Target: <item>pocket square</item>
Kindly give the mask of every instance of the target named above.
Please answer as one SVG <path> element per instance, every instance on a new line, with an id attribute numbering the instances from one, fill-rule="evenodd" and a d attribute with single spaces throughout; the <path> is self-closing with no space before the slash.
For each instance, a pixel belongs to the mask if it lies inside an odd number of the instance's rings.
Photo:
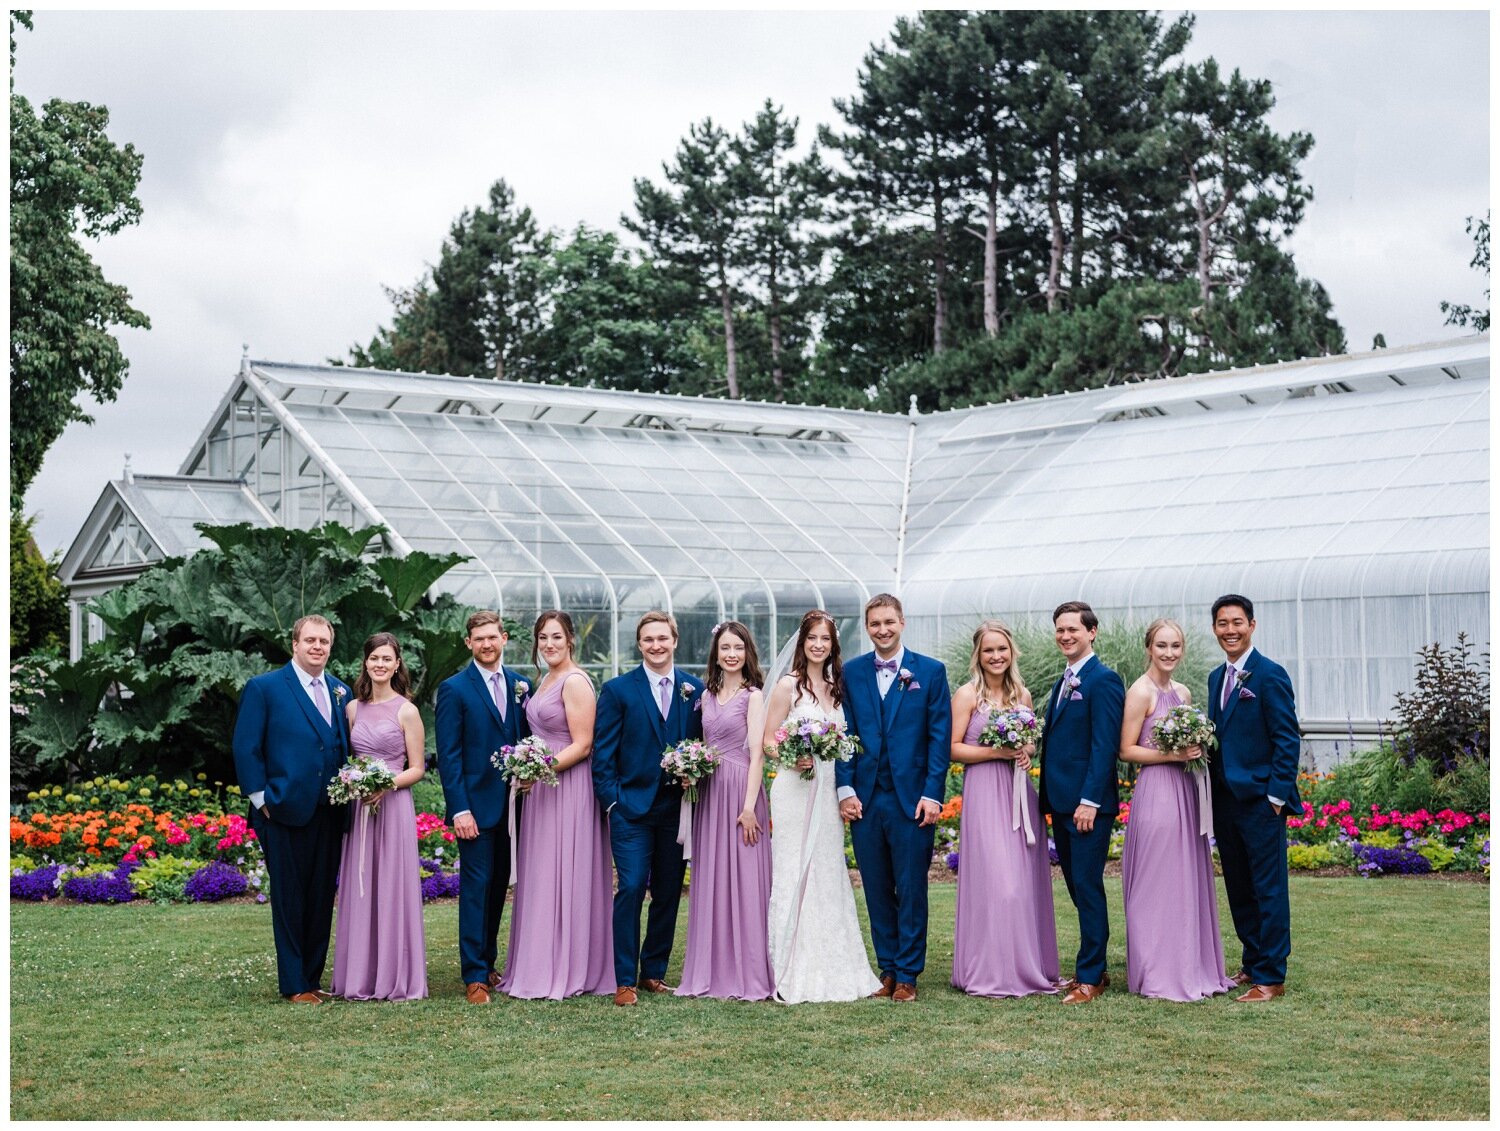
<path id="1" fill-rule="evenodd" d="M 1069 700 L 1077 700 L 1081 701 L 1084 698 L 1080 691 L 1073 691 L 1069 696 Z"/>
<path id="2" fill-rule="evenodd" d="M 907 683 L 906 688 L 907 691 L 921 689 L 921 683 L 913 679 Z"/>
<path id="3" fill-rule="evenodd" d="M 1252 691 L 1247 687 L 1242 686 L 1238 688 L 1238 697 L 1240 700 L 1255 699 L 1256 697 Z"/>

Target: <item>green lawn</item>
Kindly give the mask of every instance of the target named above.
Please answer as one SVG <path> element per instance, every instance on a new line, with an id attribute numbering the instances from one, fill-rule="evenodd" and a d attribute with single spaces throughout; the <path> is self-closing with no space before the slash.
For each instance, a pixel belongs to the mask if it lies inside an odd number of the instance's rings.
<path id="1" fill-rule="evenodd" d="M 777 1005 L 650 998 L 631 1011 L 601 998 L 466 1006 L 458 986 L 455 903 L 427 907 L 431 1000 L 295 1008 L 276 997 L 268 908 L 11 905 L 11 1117 L 18 1119 L 442 1118 L 867 1119 L 1134 1118 L 1275 1119 L 1487 1118 L 1489 1111 L 1489 886 L 1472 882 L 1293 878 L 1294 950 L 1288 996 L 1270 1005 L 1238 1006 L 1224 997 L 1192 1006 L 1145 1000 L 1124 993 L 1124 938 L 1118 880 L 1110 880 L 1115 988 L 1091 1006 L 1064 1009 L 1055 999 L 997 1001 L 968 998 L 945 984 L 951 968 L 954 887 L 933 885 L 929 965 L 918 1004 Z M 1076 943 L 1076 923 L 1059 881 L 1057 895 L 1064 972 Z"/>

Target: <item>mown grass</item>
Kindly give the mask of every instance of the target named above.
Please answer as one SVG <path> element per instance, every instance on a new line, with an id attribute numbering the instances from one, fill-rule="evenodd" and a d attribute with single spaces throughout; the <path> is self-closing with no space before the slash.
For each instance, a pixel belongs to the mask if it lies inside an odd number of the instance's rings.
<path id="1" fill-rule="evenodd" d="M 950 988 L 954 887 L 934 884 L 928 969 L 917 1004 L 777 1005 L 650 998 L 631 1011 L 601 998 L 467 1006 L 458 983 L 455 904 L 429 905 L 426 916 L 432 998 L 422 1002 L 291 1007 L 276 998 L 268 909 L 252 905 L 205 907 L 11 905 L 11 1116 L 16 1119 L 311 1118 L 915 1119 L 1102 1118 L 1294 1119 L 1485 1118 L 1489 1115 L 1488 885 L 1448 882 L 1295 878 L 1292 883 L 1295 952 L 1287 997 L 1255 1008 L 1220 998 L 1190 1006 L 1145 1000 L 1124 993 L 1124 936 L 1118 880 L 1110 880 L 1114 989 L 1090 1007 L 1064 1008 L 1053 999 L 997 1001 L 970 998 Z M 1059 882 L 1057 894 L 1064 971 L 1076 945 L 1076 925 Z M 1232 970 L 1239 952 L 1221 907 Z"/>

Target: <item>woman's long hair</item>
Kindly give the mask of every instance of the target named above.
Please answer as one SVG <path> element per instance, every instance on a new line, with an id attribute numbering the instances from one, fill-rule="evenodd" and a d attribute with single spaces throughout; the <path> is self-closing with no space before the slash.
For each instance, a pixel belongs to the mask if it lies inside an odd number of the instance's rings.
<path id="1" fill-rule="evenodd" d="M 798 633 L 791 670 L 796 679 L 796 687 L 806 692 L 808 696 L 815 698 L 808 674 L 808 663 L 805 653 L 805 643 L 812 629 L 820 623 L 827 624 L 831 638 L 831 649 L 825 664 L 825 677 L 829 685 L 835 707 L 841 705 L 844 694 L 840 644 L 836 624 L 831 615 L 822 610 L 812 610 L 803 615 Z"/>
<path id="2" fill-rule="evenodd" d="M 750 688 L 762 688 L 764 681 L 764 676 L 760 667 L 756 647 L 751 633 L 747 626 L 735 620 L 729 620 L 716 625 L 711 637 L 706 668 L 706 691 L 716 695 L 723 687 L 724 671 L 719 662 L 718 649 L 721 638 L 727 632 L 731 632 L 745 644 L 745 657 L 742 674 L 746 686 Z"/>
<path id="3" fill-rule="evenodd" d="M 981 664 L 981 647 L 984 636 L 989 632 L 1003 636 L 1010 648 L 1011 657 L 1009 665 L 1001 679 L 1001 694 L 1004 702 L 994 706 L 1010 706 L 1020 704 L 1022 695 L 1026 689 L 1019 672 L 1020 654 L 1010 629 L 1003 622 L 993 619 L 986 619 L 980 623 L 973 634 L 969 670 L 979 700 L 983 700 L 986 692 L 985 674 Z"/>
<path id="4" fill-rule="evenodd" d="M 556 621 L 565 635 L 569 658 L 575 658 L 575 649 L 576 633 L 571 617 L 564 611 L 553 609 L 541 612 L 534 623 L 533 634 L 532 662 L 534 667 L 541 671 L 546 665 L 540 658 L 537 638 L 548 621 Z"/>
<path id="5" fill-rule="evenodd" d="M 412 682 L 410 674 L 405 664 L 400 643 L 395 636 L 387 632 L 379 632 L 369 637 L 364 643 L 360 671 L 354 686 L 354 693 L 357 701 L 370 702 L 373 692 L 373 682 L 368 674 L 367 661 L 373 651 L 382 646 L 388 646 L 393 649 L 396 659 L 396 666 L 391 678 L 392 691 L 403 697 L 409 697 Z"/>

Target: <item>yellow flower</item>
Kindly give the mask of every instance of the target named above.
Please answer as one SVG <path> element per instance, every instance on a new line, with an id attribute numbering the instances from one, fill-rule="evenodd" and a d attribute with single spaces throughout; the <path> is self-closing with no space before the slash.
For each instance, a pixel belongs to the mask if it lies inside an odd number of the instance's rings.
<path id="1" fill-rule="evenodd" d="M 60 787 L 53 787 L 51 790 L 51 794 L 54 796 L 63 796 L 63 789 Z"/>
<path id="2" fill-rule="evenodd" d="M 37 792 L 33 791 L 28 791 L 26 795 L 27 800 L 32 801 L 37 800 L 39 796 Z"/>
<path id="3" fill-rule="evenodd" d="M 149 797 L 151 794 L 151 789 L 144 787 L 138 790 L 138 795 L 142 797 Z"/>
<path id="4" fill-rule="evenodd" d="M 207 781 L 206 773 L 200 771 L 196 776 L 196 780 L 201 781 Z"/>
<path id="5" fill-rule="evenodd" d="M 104 785 L 104 780 L 102 776 L 98 776 L 93 779 L 93 783 L 96 787 Z"/>
<path id="6" fill-rule="evenodd" d="M 240 788 L 236 785 L 232 785 L 227 788 L 227 792 L 236 795 L 240 795 Z"/>

